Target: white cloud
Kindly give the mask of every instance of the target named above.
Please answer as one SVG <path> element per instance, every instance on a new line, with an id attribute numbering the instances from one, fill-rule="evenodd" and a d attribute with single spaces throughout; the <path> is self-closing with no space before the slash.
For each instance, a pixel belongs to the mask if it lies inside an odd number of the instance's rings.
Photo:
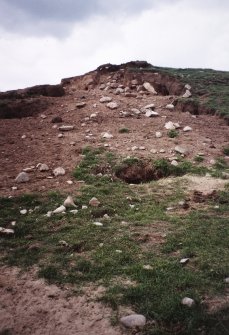
<path id="1" fill-rule="evenodd" d="M 228 13 L 223 7 L 211 6 L 207 7 L 199 6 L 196 0 L 190 1 L 185 0 L 178 2 L 172 1 L 172 5 L 168 3 L 156 8 L 146 10 L 135 16 L 117 16 L 113 17 L 99 16 L 94 16 L 88 21 L 75 24 L 70 35 L 66 38 L 59 39 L 52 37 L 25 37 L 21 35 L 6 33 L 0 35 L 5 37 L 0 38 L 0 61 L 2 65 L 0 80 L 0 90 L 14 89 L 44 83 L 59 83 L 61 78 L 85 73 L 104 63 L 120 63 L 132 60 L 145 60 L 155 65 L 179 67 L 208 67 L 225 70 L 229 70 L 229 39 L 228 34 L 229 28 Z M 208 3 L 213 4 L 213 0 Z"/>

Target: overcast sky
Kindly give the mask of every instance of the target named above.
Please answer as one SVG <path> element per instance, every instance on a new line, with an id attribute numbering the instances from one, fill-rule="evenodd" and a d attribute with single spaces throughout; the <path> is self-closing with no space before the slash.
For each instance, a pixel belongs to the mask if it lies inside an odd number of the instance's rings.
<path id="1" fill-rule="evenodd" d="M 145 60 L 156 66 L 212 68 L 222 70 L 229 70 L 229 0 L 64 0 L 0 0 L 0 91 L 21 88 L 38 84 L 50 84 L 59 83 L 62 78 L 82 74 L 108 62 L 117 64 L 132 60 Z"/>

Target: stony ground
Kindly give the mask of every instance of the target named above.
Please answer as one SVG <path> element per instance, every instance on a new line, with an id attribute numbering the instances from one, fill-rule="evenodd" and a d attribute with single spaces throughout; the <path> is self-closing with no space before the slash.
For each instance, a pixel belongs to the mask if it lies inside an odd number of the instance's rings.
<path id="1" fill-rule="evenodd" d="M 131 81 L 127 82 L 119 78 L 119 72 L 100 75 L 99 82 L 91 84 L 94 74 L 90 74 L 84 77 L 74 78 L 65 85 L 65 96 L 50 99 L 52 103 L 48 109 L 36 116 L 0 120 L 0 140 L 1 150 L 0 163 L 1 167 L 0 182 L 0 196 L 15 196 L 30 192 L 46 192 L 52 190 L 60 190 L 70 194 L 80 191 L 82 181 L 73 179 L 72 173 L 75 167 L 82 159 L 81 150 L 86 146 L 103 147 L 121 157 L 133 156 L 147 158 L 166 158 L 172 161 L 176 161 L 177 153 L 174 147 L 179 146 L 185 149 L 185 157 L 192 162 L 198 156 L 204 157 L 204 166 L 212 166 L 218 157 L 222 157 L 222 148 L 228 146 L 229 138 L 228 127 L 223 120 L 216 116 L 202 115 L 195 116 L 188 113 L 183 113 L 175 108 L 171 110 L 165 107 L 178 97 L 173 95 L 164 96 L 142 91 L 138 83 Z M 47 286 L 43 280 L 37 279 L 34 271 L 28 274 L 20 274 L 18 269 L 3 267 L 0 274 L 0 334 L 32 334 L 36 335 L 41 334 L 100 334 L 109 335 L 122 334 L 122 330 L 111 326 L 110 319 L 112 312 L 99 303 L 93 301 L 94 294 L 91 290 L 89 296 L 85 295 L 75 297 L 70 295 L 67 288 L 62 289 L 55 286 Z M 190 180 L 191 188 L 201 191 L 219 189 L 224 186 L 225 182 L 216 181 L 194 178 Z M 169 138 L 165 123 L 170 122 L 179 123 L 179 137 Z M 15 177 L 24 170 L 28 172 L 30 180 L 26 183 L 15 183 Z M 159 116 L 147 117 L 144 107 L 150 104 L 155 104 L 154 110 Z M 113 109 L 109 108 L 106 102 L 99 102 L 105 95 L 118 105 Z M 58 167 L 64 167 L 65 175 L 54 177 L 53 170 Z M 37 166 L 39 163 L 47 164 L 49 170 L 41 172 Z M 65 131 L 58 128 L 62 126 L 73 126 L 73 130 Z M 56 117 L 63 119 L 60 123 L 53 122 Z M 188 126 L 192 129 L 187 132 L 182 129 Z M 161 132 L 161 136 L 156 138 L 156 132 Z M 103 137 L 105 133 L 112 135 L 107 138 Z M 117 94 L 117 88 L 121 88 L 121 94 Z"/>

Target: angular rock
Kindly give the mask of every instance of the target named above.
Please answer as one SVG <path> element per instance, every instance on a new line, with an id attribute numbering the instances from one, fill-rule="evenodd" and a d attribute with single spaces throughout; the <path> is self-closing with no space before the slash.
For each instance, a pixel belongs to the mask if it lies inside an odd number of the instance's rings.
<path id="1" fill-rule="evenodd" d="M 107 96 L 103 96 L 99 101 L 102 103 L 108 103 L 112 101 L 112 98 Z"/>
<path id="2" fill-rule="evenodd" d="M 109 109 L 113 110 L 118 108 L 118 104 L 115 102 L 111 102 L 106 105 Z"/>
<path id="3" fill-rule="evenodd" d="M 185 148 L 180 146 L 176 146 L 175 149 L 175 151 L 179 153 L 179 154 L 186 155 L 188 154 L 188 150 Z"/>
<path id="4" fill-rule="evenodd" d="M 64 126 L 60 126 L 59 129 L 61 131 L 70 131 L 74 129 L 74 126 L 68 125 L 62 125 Z"/>
<path id="5" fill-rule="evenodd" d="M 67 208 L 68 207 L 76 207 L 74 208 L 78 207 L 76 206 L 72 197 L 73 196 L 68 196 L 64 202 L 64 206 Z"/>
<path id="6" fill-rule="evenodd" d="M 22 173 L 19 173 L 17 177 L 15 178 L 15 182 L 20 183 L 24 183 L 29 181 L 30 179 L 28 173 L 24 172 L 20 172 Z"/>
<path id="7" fill-rule="evenodd" d="M 106 132 L 102 134 L 102 137 L 106 139 L 110 139 L 113 138 L 113 135 L 107 132 Z"/>
<path id="8" fill-rule="evenodd" d="M 64 213 L 66 211 L 66 207 L 62 205 L 60 206 L 53 211 L 52 213 L 55 214 Z"/>
<path id="9" fill-rule="evenodd" d="M 155 137 L 157 138 L 161 138 L 162 137 L 162 133 L 158 131 L 158 132 L 155 133 Z"/>
<path id="10" fill-rule="evenodd" d="M 147 110 L 145 114 L 146 117 L 156 117 L 160 115 L 158 113 L 151 110 Z"/>
<path id="11" fill-rule="evenodd" d="M 66 175 L 65 174 L 65 169 L 61 167 L 58 167 L 54 169 L 53 172 L 54 176 L 57 176 L 55 177 L 60 176 Z"/>
<path id="12" fill-rule="evenodd" d="M 190 259 L 188 258 L 184 258 L 180 260 L 180 264 L 184 265 L 188 263 Z"/>
<path id="13" fill-rule="evenodd" d="M 80 102 L 76 104 L 76 108 L 80 109 L 86 106 L 86 103 L 84 102 Z"/>
<path id="14" fill-rule="evenodd" d="M 191 86 L 188 84 L 186 84 L 185 87 L 187 90 L 191 90 Z"/>
<path id="15" fill-rule="evenodd" d="M 100 201 L 95 197 L 94 197 L 89 201 L 89 205 L 93 207 L 98 207 L 100 205 Z"/>
<path id="16" fill-rule="evenodd" d="M 147 109 L 154 110 L 155 106 L 155 104 L 151 103 L 153 104 L 149 104 L 143 107 L 143 108 L 147 110 Z"/>
<path id="17" fill-rule="evenodd" d="M 1 227 L 0 228 L 0 235 L 2 235 L 9 236 L 14 234 L 15 233 L 13 229 L 8 229 Z"/>
<path id="18" fill-rule="evenodd" d="M 172 160 L 171 163 L 171 165 L 176 166 L 178 166 L 178 162 L 176 160 Z"/>
<path id="19" fill-rule="evenodd" d="M 20 214 L 24 215 L 27 214 L 27 209 L 22 209 L 21 211 L 20 209 Z"/>
<path id="20" fill-rule="evenodd" d="M 169 110 L 172 110 L 176 107 L 172 104 L 168 104 L 164 107 Z"/>
<path id="21" fill-rule="evenodd" d="M 192 96 L 191 92 L 188 90 L 187 89 L 185 93 L 184 93 L 182 97 L 184 98 L 188 98 Z"/>
<path id="22" fill-rule="evenodd" d="M 100 222 L 93 222 L 93 225 L 98 226 L 102 226 L 104 225 Z"/>
<path id="23" fill-rule="evenodd" d="M 44 172 L 44 171 L 48 171 L 49 169 L 49 167 L 45 164 L 40 164 L 39 167 L 39 171 Z"/>
<path id="24" fill-rule="evenodd" d="M 186 298 L 183 298 L 181 302 L 182 304 L 183 305 L 184 305 L 190 308 L 194 306 L 195 305 L 195 301 L 192 299 L 188 297 L 184 297 Z"/>
<path id="25" fill-rule="evenodd" d="M 183 131 L 186 132 L 192 131 L 192 128 L 188 126 L 187 126 L 183 128 Z"/>
<path id="26" fill-rule="evenodd" d="M 121 324 L 128 328 L 143 327 L 144 327 L 146 323 L 146 317 L 140 314 L 133 314 L 121 318 L 120 320 Z"/>
<path id="27" fill-rule="evenodd" d="M 145 82 L 143 85 L 144 88 L 149 92 L 155 95 L 157 95 L 157 93 L 153 86 L 148 82 Z"/>
<path id="28" fill-rule="evenodd" d="M 175 130 L 176 128 L 173 122 L 170 121 L 164 124 L 166 125 L 164 127 L 168 130 Z"/>
<path id="29" fill-rule="evenodd" d="M 124 89 L 119 87 L 115 90 L 114 94 L 118 95 L 124 93 Z"/>

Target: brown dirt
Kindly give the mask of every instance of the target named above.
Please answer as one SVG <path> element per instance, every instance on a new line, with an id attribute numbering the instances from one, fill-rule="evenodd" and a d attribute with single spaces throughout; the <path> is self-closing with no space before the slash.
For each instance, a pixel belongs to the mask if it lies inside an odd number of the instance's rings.
<path id="1" fill-rule="evenodd" d="M 15 335 L 61 335 L 65 334 L 70 335 L 76 334 L 87 335 L 121 335 L 122 331 L 117 327 L 111 326 L 110 319 L 112 315 L 112 311 L 101 304 L 94 301 L 95 293 L 90 288 L 85 295 L 79 296 L 73 296 L 67 288 L 61 289 L 54 285 L 47 286 L 44 280 L 36 278 L 33 270 L 28 273 L 20 273 L 19 269 L 13 268 L 1 267 L 0 274 L 0 334 Z"/>
<path id="2" fill-rule="evenodd" d="M 61 97 L 39 97 L 40 101 L 48 99 L 49 103 L 48 108 L 36 116 L 0 120 L 0 141 L 1 151 L 0 162 L 1 166 L 0 185 L 0 194 L 6 196 L 13 196 L 27 192 L 45 192 L 52 189 L 58 189 L 70 193 L 76 190 L 79 186 L 76 180 L 73 185 L 67 185 L 66 180 L 73 179 L 72 172 L 81 159 L 81 149 L 86 146 L 103 147 L 107 143 L 107 149 L 125 157 L 132 156 L 158 158 L 170 158 L 174 153 L 174 148 L 177 144 L 187 147 L 190 153 L 187 158 L 191 159 L 201 152 L 205 153 L 205 164 L 209 165 L 210 160 L 222 155 L 222 147 L 228 144 L 229 137 L 228 126 L 218 116 L 200 115 L 195 118 L 189 113 L 183 113 L 176 109 L 172 111 L 165 110 L 165 106 L 177 97 L 158 95 L 159 96 L 137 94 L 137 97 L 126 97 L 122 95 L 114 95 L 114 89 L 104 91 L 99 89 L 99 84 L 115 81 L 115 85 L 122 84 L 126 87 L 131 85 L 131 80 L 136 77 L 134 73 L 130 75 L 124 71 L 120 70 L 115 72 L 105 73 L 95 71 L 89 74 L 63 81 L 65 95 Z M 39 163 L 47 163 L 51 171 L 42 173 L 35 170 L 30 173 L 30 183 L 17 185 L 19 190 L 12 191 L 11 187 L 15 185 L 14 179 L 22 169 L 37 165 Z M 143 115 L 139 116 L 120 117 L 120 111 L 128 111 L 132 108 L 140 108 L 153 102 L 160 117 L 148 118 Z M 193 131 L 185 133 L 180 129 L 180 136 L 172 139 L 167 136 L 167 130 L 163 127 L 166 121 L 179 122 L 182 128 L 187 125 L 192 127 Z M 58 138 L 59 131 L 51 121 L 54 116 L 62 117 L 64 125 L 74 125 L 74 131 L 65 132 L 63 138 Z M 110 110 L 98 100 L 104 95 L 110 96 L 120 105 L 117 110 Z M 66 168 L 66 176 L 50 179 L 46 177 L 52 177 L 52 169 L 59 166 Z M 142 72 L 141 77 L 137 74 L 136 76 L 140 82 L 146 80 L 154 82 L 155 73 L 150 80 L 149 73 Z M 111 131 L 114 137 L 109 140 L 101 139 L 101 133 Z M 80 109 L 76 109 L 76 102 L 86 102 L 86 106 Z M 130 133 L 120 134 L 119 129 L 125 127 L 129 129 Z M 164 134 L 162 138 L 155 138 L 155 131 L 160 131 Z M 87 119 L 92 114 L 98 112 L 97 119 Z M 144 151 L 139 149 L 132 151 L 133 146 L 145 147 Z M 150 153 L 150 149 L 155 149 L 157 154 Z M 131 88 L 132 92 L 136 93 L 136 88 Z M 21 136 L 26 134 L 26 138 L 22 140 Z M 164 149 L 165 153 L 160 153 L 160 149 Z M 46 118 L 41 118 L 44 113 Z M 97 107 L 92 106 L 97 103 Z"/>

